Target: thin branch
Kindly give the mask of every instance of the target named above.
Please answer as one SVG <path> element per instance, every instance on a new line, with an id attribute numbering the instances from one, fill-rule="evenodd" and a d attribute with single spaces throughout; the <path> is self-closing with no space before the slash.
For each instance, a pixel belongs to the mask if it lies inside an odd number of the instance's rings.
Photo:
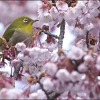
<path id="1" fill-rule="evenodd" d="M 53 91 L 51 91 L 47 93 L 49 95 L 53 93 Z"/>
<path id="2" fill-rule="evenodd" d="M 58 96 L 62 95 L 60 94 L 62 93 L 57 93 L 50 99 L 52 100 L 56 100 Z"/>
<path id="3" fill-rule="evenodd" d="M 65 20 L 63 19 L 61 23 L 60 29 L 60 33 L 58 43 L 58 45 L 61 49 L 62 47 L 63 41 L 65 30 Z"/>
<path id="4" fill-rule="evenodd" d="M 87 30 L 86 37 L 86 43 L 88 49 L 89 47 L 89 39 L 88 38 L 89 32 Z"/>
<path id="5" fill-rule="evenodd" d="M 14 69 L 13 76 L 15 80 L 19 77 L 18 76 L 21 66 L 22 68 L 22 63 L 18 66 L 14 66 Z"/>
<path id="6" fill-rule="evenodd" d="M 49 32 L 42 30 L 43 33 L 44 31 L 44 33 L 57 39 L 58 39 L 60 38 L 56 35 L 52 34 Z"/>
<path id="7" fill-rule="evenodd" d="M 52 0 L 53 7 L 54 5 L 58 11 L 59 11 L 56 5 L 56 0 Z"/>
<path id="8" fill-rule="evenodd" d="M 43 86 L 40 81 L 41 80 L 36 77 L 37 79 L 37 84 L 38 82 L 41 88 L 44 92 L 46 94 L 47 100 L 54 100 L 60 95 L 62 94 L 60 92 L 59 94 L 57 93 L 53 96 L 51 98 L 48 96 L 54 92 L 52 91 L 48 93 L 47 92 L 43 87 Z"/>
<path id="9" fill-rule="evenodd" d="M 72 6 L 71 5 L 71 0 L 67 0 L 68 7 Z"/>
<path id="10" fill-rule="evenodd" d="M 40 79 L 37 79 L 37 81 L 39 84 L 41 88 L 44 92 L 46 94 L 47 100 L 50 100 L 50 98 L 47 92 L 43 87 L 43 86 L 40 81 Z"/>
<path id="11" fill-rule="evenodd" d="M 38 27 L 35 28 L 41 30 L 41 32 L 45 32 L 43 33 L 53 37 L 57 39 L 58 39 L 60 38 L 56 35 L 52 34 L 48 31 L 46 31 Z"/>
<path id="12" fill-rule="evenodd" d="M 55 3 L 55 0 L 52 0 L 52 3 Z"/>

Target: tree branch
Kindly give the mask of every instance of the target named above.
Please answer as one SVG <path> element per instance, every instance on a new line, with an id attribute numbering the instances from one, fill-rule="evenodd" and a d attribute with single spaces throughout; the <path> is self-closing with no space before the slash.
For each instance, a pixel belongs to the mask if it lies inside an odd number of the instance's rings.
<path id="1" fill-rule="evenodd" d="M 67 0 L 68 7 L 72 6 L 71 5 L 71 0 Z"/>
<path id="2" fill-rule="evenodd" d="M 34 27 L 37 29 L 41 30 L 42 33 L 43 31 L 43 33 L 53 37 L 57 39 L 58 39 L 60 38 L 56 35 L 52 34 L 48 31 L 45 31 L 45 30 L 38 27 Z"/>
<path id="3" fill-rule="evenodd" d="M 61 93 L 57 93 L 50 99 L 53 100 L 57 100 L 57 97 L 61 95 Z"/>
<path id="4" fill-rule="evenodd" d="M 87 30 L 86 37 L 86 43 L 88 49 L 89 47 L 89 39 L 88 38 L 89 32 Z"/>
<path id="5" fill-rule="evenodd" d="M 50 99 L 49 95 L 43 87 L 43 86 L 40 81 L 41 77 L 39 78 L 36 76 L 35 76 L 37 80 L 37 84 L 38 82 L 41 88 L 44 92 L 45 93 L 48 100 Z"/>
<path id="6" fill-rule="evenodd" d="M 21 66 L 22 68 L 22 62 L 19 66 L 15 66 L 14 69 L 13 76 L 15 80 L 19 77 L 18 76 Z"/>
<path id="7" fill-rule="evenodd" d="M 63 19 L 61 23 L 60 29 L 60 33 L 58 43 L 58 45 L 61 49 L 62 47 L 63 41 L 65 30 L 65 20 Z"/>
<path id="8" fill-rule="evenodd" d="M 57 39 L 58 39 L 60 38 L 56 35 L 52 34 L 49 32 L 42 30 L 43 33 L 44 31 L 44 33 Z"/>
<path id="9" fill-rule="evenodd" d="M 40 81 L 40 79 L 37 79 L 37 81 L 39 84 L 41 88 L 44 92 L 46 94 L 47 100 L 50 100 L 50 98 L 47 92 L 43 87 L 43 86 Z M 37 77 L 36 76 L 36 78 L 37 78 Z"/>
<path id="10" fill-rule="evenodd" d="M 48 93 L 47 92 L 43 87 L 43 86 L 40 81 L 41 80 L 36 77 L 37 79 L 37 84 L 38 82 L 41 88 L 44 92 L 46 94 L 47 100 L 53 100 L 57 99 L 58 96 L 62 94 L 60 93 L 56 93 L 54 96 L 50 97 L 49 98 L 49 94 L 52 94 L 54 92 L 52 91 Z"/>

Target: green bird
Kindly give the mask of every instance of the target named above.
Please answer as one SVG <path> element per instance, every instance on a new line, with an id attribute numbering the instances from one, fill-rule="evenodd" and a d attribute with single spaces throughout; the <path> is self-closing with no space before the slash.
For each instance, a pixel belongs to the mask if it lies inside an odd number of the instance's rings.
<path id="1" fill-rule="evenodd" d="M 30 37 L 31 37 L 33 33 L 32 24 L 37 21 L 39 20 L 33 20 L 30 18 L 26 16 L 22 16 L 20 17 L 19 17 L 12 22 L 8 27 L 4 33 L 2 37 L 1 39 L 0 37 L 0 50 L 3 49 L 1 50 L 5 49 L 5 45 L 2 44 L 8 43 L 7 44 L 9 48 L 11 44 L 13 46 L 14 46 L 19 42 L 21 42 L 25 40 L 26 38 L 25 44 L 28 45 L 30 40 L 31 39 L 26 39 Z M 13 75 L 14 79 L 17 79 L 18 78 L 18 74 L 20 69 L 22 66 L 22 64 L 18 65 L 20 66 L 14 67 L 14 71 Z"/>
<path id="2" fill-rule="evenodd" d="M 19 42 L 21 42 L 25 40 L 26 39 L 28 40 L 25 41 L 26 46 L 27 45 L 28 45 L 30 39 L 28 39 L 27 38 L 31 37 L 33 32 L 32 25 L 34 22 L 39 21 L 37 20 L 33 20 L 30 18 L 26 16 L 21 16 L 19 17 L 12 22 L 8 27 L 4 33 L 2 37 L 3 38 L 7 41 L 8 45 L 8 46 L 13 45 L 13 46 L 17 44 Z"/>

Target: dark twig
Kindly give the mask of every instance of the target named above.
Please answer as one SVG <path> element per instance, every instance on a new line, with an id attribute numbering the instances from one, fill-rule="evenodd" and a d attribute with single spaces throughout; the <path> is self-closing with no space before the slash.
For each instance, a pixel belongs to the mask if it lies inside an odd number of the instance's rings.
<path id="1" fill-rule="evenodd" d="M 52 91 L 48 93 L 45 89 L 44 90 L 42 83 L 41 85 L 40 78 L 39 80 L 36 76 L 37 82 L 37 84 L 38 82 L 41 88 L 44 92 L 46 94 L 47 100 L 53 100 L 57 99 L 58 96 L 62 94 L 58 93 L 60 94 L 57 93 L 53 96 L 51 98 L 48 96 L 54 92 Z"/>
<path id="2" fill-rule="evenodd" d="M 58 96 L 62 95 L 60 94 L 62 93 L 57 93 L 50 99 L 52 100 L 56 100 Z"/>
<path id="3" fill-rule="evenodd" d="M 54 91 L 50 91 L 49 93 L 48 91 L 48 95 L 52 94 L 53 92 Z"/>
<path id="4" fill-rule="evenodd" d="M 37 84 L 38 82 L 41 88 L 44 92 L 46 94 L 47 100 L 50 100 L 50 98 L 47 92 L 43 87 L 43 86 L 40 81 L 41 80 L 37 78 Z"/>
<path id="5" fill-rule="evenodd" d="M 88 38 L 89 32 L 87 30 L 86 37 L 86 43 L 88 49 L 89 47 L 89 39 Z"/>
<path id="6" fill-rule="evenodd" d="M 44 33 L 57 39 L 58 39 L 60 38 L 56 35 L 52 34 L 49 32 L 42 30 L 43 33 L 44 31 Z"/>
<path id="7" fill-rule="evenodd" d="M 55 0 L 52 0 L 52 3 L 55 3 Z"/>
<path id="8" fill-rule="evenodd" d="M 14 66 L 14 71 L 13 76 L 15 80 L 18 78 L 19 73 L 21 66 L 22 68 L 22 63 L 18 66 Z"/>
<path id="9" fill-rule="evenodd" d="M 67 0 L 68 7 L 72 6 L 71 5 L 71 0 Z"/>
<path id="10" fill-rule="evenodd" d="M 53 6 L 55 6 L 57 10 L 58 11 L 59 11 L 56 5 L 56 0 L 52 0 Z"/>
<path id="11" fill-rule="evenodd" d="M 53 37 L 57 39 L 58 39 L 60 38 L 56 35 L 52 34 L 48 31 L 45 31 L 45 30 L 38 27 L 35 28 L 41 30 L 42 33 L 43 31 L 43 33 Z"/>
<path id="12" fill-rule="evenodd" d="M 63 41 L 65 30 L 65 20 L 63 19 L 61 23 L 60 29 L 60 33 L 58 43 L 58 45 L 61 49 L 62 47 Z"/>

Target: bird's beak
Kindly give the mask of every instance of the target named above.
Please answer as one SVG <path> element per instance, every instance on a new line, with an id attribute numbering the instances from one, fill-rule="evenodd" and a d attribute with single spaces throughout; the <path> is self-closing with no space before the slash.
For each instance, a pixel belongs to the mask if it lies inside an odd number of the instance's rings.
<path id="1" fill-rule="evenodd" d="M 37 21 L 40 21 L 38 20 L 32 20 L 32 24 L 33 23 Z"/>

